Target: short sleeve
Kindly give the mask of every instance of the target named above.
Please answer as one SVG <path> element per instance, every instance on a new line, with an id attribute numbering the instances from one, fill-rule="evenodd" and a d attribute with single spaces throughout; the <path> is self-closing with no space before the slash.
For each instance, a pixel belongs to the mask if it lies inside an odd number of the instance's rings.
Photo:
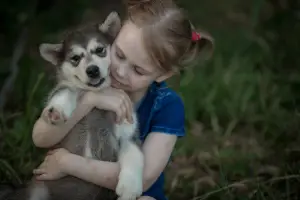
<path id="1" fill-rule="evenodd" d="M 154 114 L 151 122 L 151 126 L 150 131 L 153 132 L 160 132 L 168 134 L 173 134 L 179 136 L 177 137 L 181 137 L 185 135 L 185 118 L 184 105 L 180 97 L 178 96 L 173 96 L 173 98 L 166 99 L 162 104 L 161 108 Z"/>

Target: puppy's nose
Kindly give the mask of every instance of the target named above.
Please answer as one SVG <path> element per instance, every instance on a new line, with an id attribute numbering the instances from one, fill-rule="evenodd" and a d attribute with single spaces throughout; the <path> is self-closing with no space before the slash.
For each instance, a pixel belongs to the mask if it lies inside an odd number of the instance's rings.
<path id="1" fill-rule="evenodd" d="M 99 77 L 100 74 L 99 67 L 95 65 L 90 65 L 92 66 L 88 66 L 86 70 L 86 72 L 88 76 L 88 77 L 92 78 L 96 78 Z"/>

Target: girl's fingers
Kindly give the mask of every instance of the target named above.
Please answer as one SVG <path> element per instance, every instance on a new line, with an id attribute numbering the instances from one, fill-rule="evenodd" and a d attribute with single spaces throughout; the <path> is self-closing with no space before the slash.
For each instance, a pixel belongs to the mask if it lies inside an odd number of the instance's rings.
<path id="1" fill-rule="evenodd" d="M 37 168 L 38 169 L 44 169 L 46 164 L 45 165 L 45 160 L 44 162 L 40 164 Z"/>
<path id="2" fill-rule="evenodd" d="M 44 174 L 45 172 L 45 170 L 43 169 L 34 169 L 33 172 L 33 174 L 38 175 Z"/>
<path id="3" fill-rule="evenodd" d="M 126 116 L 126 109 L 127 111 L 126 106 L 124 103 L 122 103 L 120 109 L 121 109 L 120 122 L 118 123 L 122 123 L 124 120 Z"/>
<path id="4" fill-rule="evenodd" d="M 39 180 L 50 180 L 51 179 L 50 175 L 46 174 L 43 174 L 36 176 L 36 179 Z"/>
<path id="5" fill-rule="evenodd" d="M 123 101 L 123 103 L 125 106 L 126 111 L 125 112 L 124 118 L 126 117 L 131 124 L 133 120 L 132 117 L 133 108 L 131 100 L 127 94 L 123 91 L 122 93 L 122 97 L 121 97 Z"/>
<path id="6" fill-rule="evenodd" d="M 133 121 L 132 117 L 133 107 L 131 100 L 129 97 L 123 90 L 119 89 L 118 88 L 116 95 L 117 93 L 117 100 L 121 101 L 119 103 L 118 109 L 116 111 L 117 118 L 116 122 L 119 124 L 123 122 L 125 119 L 129 119 L 128 120 L 131 124 Z"/>
<path id="7" fill-rule="evenodd" d="M 131 101 L 129 97 L 127 97 L 126 101 L 125 99 L 126 111 L 126 117 L 130 123 L 134 123 L 133 122 L 132 116 L 133 108 Z"/>
<path id="8" fill-rule="evenodd" d="M 116 110 L 116 123 L 119 124 L 121 120 L 121 112 L 122 114 L 121 108 L 120 108 Z"/>
<path id="9" fill-rule="evenodd" d="M 43 165 L 45 163 L 49 160 L 49 156 L 46 156 L 44 160 Z"/>
<path id="10" fill-rule="evenodd" d="M 47 153 L 47 155 L 52 155 L 54 152 L 54 150 L 49 150 Z"/>

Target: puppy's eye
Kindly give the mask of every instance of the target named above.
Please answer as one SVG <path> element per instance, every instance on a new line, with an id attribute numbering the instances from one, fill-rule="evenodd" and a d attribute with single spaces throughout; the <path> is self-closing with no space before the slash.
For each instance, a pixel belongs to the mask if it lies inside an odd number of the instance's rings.
<path id="1" fill-rule="evenodd" d="M 95 54 L 99 56 L 100 57 L 105 57 L 106 55 L 106 48 L 104 47 L 99 47 L 95 49 Z"/>
<path id="2" fill-rule="evenodd" d="M 73 63 L 77 65 L 80 61 L 81 60 L 81 56 L 77 55 L 74 55 L 70 58 Z"/>

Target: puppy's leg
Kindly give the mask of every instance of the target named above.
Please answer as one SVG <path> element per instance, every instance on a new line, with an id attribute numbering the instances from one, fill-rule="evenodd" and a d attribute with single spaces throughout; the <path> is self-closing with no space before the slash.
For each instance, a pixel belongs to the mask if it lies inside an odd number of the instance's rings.
<path id="1" fill-rule="evenodd" d="M 119 176 L 119 181 L 116 188 L 116 192 L 119 196 L 119 200 L 135 200 L 142 195 L 143 189 L 143 154 L 133 142 L 129 140 L 125 140 L 121 142 L 121 146 L 119 154 L 119 161 L 121 168 Z"/>
<path id="2" fill-rule="evenodd" d="M 75 109 L 77 105 L 77 93 L 66 88 L 67 89 L 63 89 L 59 90 L 52 96 L 47 105 L 46 108 L 42 114 L 42 117 L 49 123 L 55 125 L 59 125 L 65 122 L 71 115 Z"/>
<path id="3" fill-rule="evenodd" d="M 137 127 L 137 120 L 134 114 L 134 124 L 124 123 L 120 125 L 116 125 L 116 134 L 120 141 L 119 160 L 118 159 L 121 168 L 119 176 L 119 181 L 116 188 L 116 192 L 119 196 L 119 200 L 135 200 L 142 194 L 143 190 L 143 173 L 144 161 L 143 154 L 137 145 L 132 141 L 132 137 L 134 134 Z"/>

